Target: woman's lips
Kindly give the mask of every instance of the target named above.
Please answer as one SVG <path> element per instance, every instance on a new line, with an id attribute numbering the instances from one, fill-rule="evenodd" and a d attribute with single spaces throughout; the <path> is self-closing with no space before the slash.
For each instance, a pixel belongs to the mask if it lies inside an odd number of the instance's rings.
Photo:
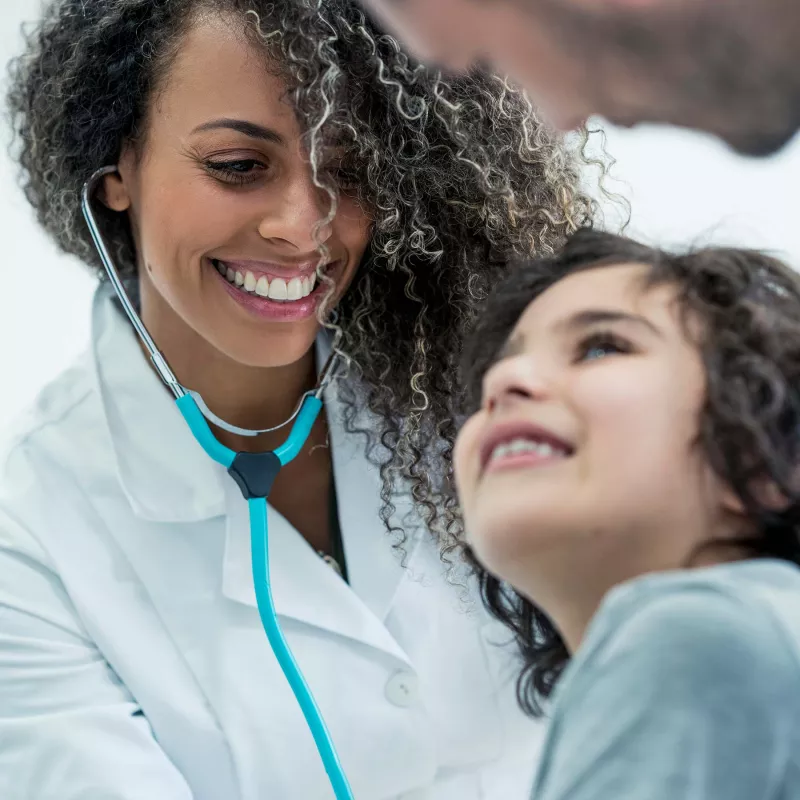
<path id="1" fill-rule="evenodd" d="M 249 270 L 244 273 L 240 270 L 234 270 L 231 262 L 223 262 L 209 259 L 209 265 L 228 295 L 246 310 L 262 318 L 284 321 L 296 321 L 306 319 L 315 314 L 319 304 L 330 288 L 324 281 L 319 281 L 314 271 L 309 275 L 296 272 L 288 279 L 272 274 L 272 280 L 263 271 L 256 280 L 255 273 Z M 339 261 L 324 267 L 329 277 L 335 280 L 337 269 L 341 266 Z M 245 262 L 234 262 L 241 265 Z M 233 275 L 233 281 L 228 277 Z"/>
<path id="2" fill-rule="evenodd" d="M 212 263 L 220 274 L 230 283 L 246 292 L 277 301 L 299 301 L 310 295 L 317 285 L 318 276 L 316 271 L 308 273 L 295 273 L 284 277 L 264 272 L 256 273 L 248 269 L 234 269 L 232 262 L 228 262 L 212 259 Z"/>

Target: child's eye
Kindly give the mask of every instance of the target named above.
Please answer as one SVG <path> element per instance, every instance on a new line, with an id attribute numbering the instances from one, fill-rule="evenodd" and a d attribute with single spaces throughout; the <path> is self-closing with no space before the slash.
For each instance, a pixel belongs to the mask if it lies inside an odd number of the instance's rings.
<path id="1" fill-rule="evenodd" d="M 614 333 L 608 332 L 597 332 L 585 338 L 579 344 L 575 356 L 576 362 L 597 360 L 612 355 L 631 353 L 633 349 L 629 343 Z"/>

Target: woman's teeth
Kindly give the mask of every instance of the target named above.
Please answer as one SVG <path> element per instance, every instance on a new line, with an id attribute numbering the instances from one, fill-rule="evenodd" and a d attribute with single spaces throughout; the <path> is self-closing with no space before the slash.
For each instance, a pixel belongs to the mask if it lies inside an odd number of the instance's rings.
<path id="1" fill-rule="evenodd" d="M 251 271 L 242 272 L 225 266 L 222 262 L 214 261 L 214 265 L 220 274 L 230 283 L 250 293 L 277 301 L 297 301 L 307 297 L 316 289 L 317 277 L 316 273 L 310 276 L 292 278 L 287 281 L 279 277 L 270 280 L 265 276 L 256 277 Z"/>
<path id="2" fill-rule="evenodd" d="M 511 441 L 499 444 L 493 450 L 490 458 L 490 462 L 503 458 L 513 456 L 524 453 L 533 453 L 543 459 L 550 459 L 556 457 L 563 457 L 567 454 L 562 450 L 554 447 L 548 443 L 544 442 L 521 438 L 517 438 Z"/>

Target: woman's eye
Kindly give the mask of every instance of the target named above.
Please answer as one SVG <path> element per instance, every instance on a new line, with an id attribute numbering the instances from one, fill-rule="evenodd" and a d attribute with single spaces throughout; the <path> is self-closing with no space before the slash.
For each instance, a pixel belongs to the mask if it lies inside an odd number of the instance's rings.
<path id="1" fill-rule="evenodd" d="M 605 332 L 594 334 L 581 341 L 577 353 L 576 361 L 591 361 L 607 357 L 611 355 L 630 353 L 633 350 L 629 343 L 612 333 Z"/>
<path id="2" fill-rule="evenodd" d="M 240 184 L 248 183 L 257 179 L 260 173 L 266 169 L 266 165 L 256 159 L 238 159 L 222 161 L 206 161 L 204 166 L 217 177 L 226 182 Z"/>

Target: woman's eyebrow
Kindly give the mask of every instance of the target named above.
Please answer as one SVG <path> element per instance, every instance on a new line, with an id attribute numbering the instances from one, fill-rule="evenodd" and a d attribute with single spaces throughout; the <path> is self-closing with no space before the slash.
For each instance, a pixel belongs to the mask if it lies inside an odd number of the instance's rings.
<path id="1" fill-rule="evenodd" d="M 658 337 L 663 339 L 663 332 L 645 317 L 627 312 L 609 309 L 587 309 L 576 313 L 557 323 L 556 328 L 575 330 L 587 328 L 598 324 L 620 322 L 634 323 L 645 328 L 650 332 Z"/>
<path id="2" fill-rule="evenodd" d="M 221 118 L 206 122 L 193 129 L 192 133 L 221 129 L 227 129 L 235 131 L 251 138 L 259 139 L 280 145 L 285 145 L 285 140 L 277 131 L 250 121 L 231 118 Z"/>

